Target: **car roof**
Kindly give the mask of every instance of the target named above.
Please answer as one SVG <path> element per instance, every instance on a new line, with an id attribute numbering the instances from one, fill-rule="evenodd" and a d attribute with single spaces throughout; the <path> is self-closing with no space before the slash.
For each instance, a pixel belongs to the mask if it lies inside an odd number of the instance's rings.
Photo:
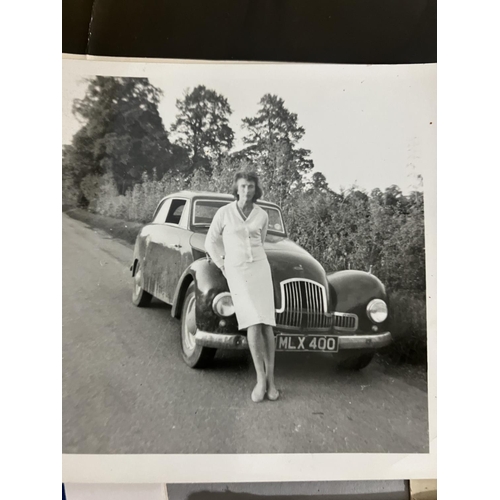
<path id="1" fill-rule="evenodd" d="M 186 190 L 166 195 L 161 201 L 165 199 L 176 198 L 184 198 L 188 199 L 193 200 L 200 198 L 207 198 L 221 200 L 234 201 L 234 196 L 226 193 L 221 193 L 206 191 Z M 268 201 L 262 200 L 258 200 L 257 204 L 262 204 L 279 208 L 277 204 Z"/>

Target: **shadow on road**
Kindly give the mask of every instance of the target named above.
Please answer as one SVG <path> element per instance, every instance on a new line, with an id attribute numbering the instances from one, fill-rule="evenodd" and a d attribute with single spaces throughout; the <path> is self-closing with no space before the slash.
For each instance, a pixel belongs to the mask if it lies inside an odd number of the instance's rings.
<path id="1" fill-rule="evenodd" d="M 250 354 L 248 351 L 234 351 L 224 350 L 226 351 L 219 350 L 210 367 L 205 370 L 212 371 L 223 371 L 230 374 L 236 374 L 249 371 L 247 370 L 252 367 L 252 365 Z"/>
<path id="2" fill-rule="evenodd" d="M 328 378 L 346 386 L 358 386 L 369 385 L 373 379 L 381 374 L 376 363 L 361 371 L 348 371 L 338 368 L 333 357 L 327 354 L 323 355 L 317 353 L 310 355 L 303 353 L 287 353 L 277 352 L 276 357 L 276 377 L 283 377 L 292 382 L 306 381 L 321 385 Z M 229 375 L 240 375 L 249 371 L 254 371 L 251 356 L 248 351 L 233 351 L 227 350 L 217 352 L 216 356 L 210 365 L 203 369 L 203 373 L 214 375 L 221 374 L 225 377 Z"/>
<path id="3" fill-rule="evenodd" d="M 150 304 L 148 305 L 148 309 L 164 309 L 169 311 L 170 313 L 171 309 L 171 305 L 168 304 L 158 299 L 153 297 Z"/>

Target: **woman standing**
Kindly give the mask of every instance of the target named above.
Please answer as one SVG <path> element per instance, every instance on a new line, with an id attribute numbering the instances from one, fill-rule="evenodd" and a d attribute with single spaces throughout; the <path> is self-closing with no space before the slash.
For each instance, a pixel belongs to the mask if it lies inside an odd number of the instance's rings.
<path id="1" fill-rule="evenodd" d="M 227 280 L 240 330 L 247 329 L 247 337 L 257 376 L 257 383 L 250 396 L 254 402 L 261 402 L 266 396 L 273 401 L 279 398 L 279 392 L 275 387 L 274 374 L 275 345 L 273 328 L 276 324 L 273 286 L 270 266 L 263 246 L 268 228 L 268 213 L 255 203 L 262 195 L 258 177 L 255 173 L 239 173 L 235 174 L 233 190 L 236 201 L 220 208 L 215 215 L 207 235 L 205 247 L 212 260 L 222 271 Z"/>

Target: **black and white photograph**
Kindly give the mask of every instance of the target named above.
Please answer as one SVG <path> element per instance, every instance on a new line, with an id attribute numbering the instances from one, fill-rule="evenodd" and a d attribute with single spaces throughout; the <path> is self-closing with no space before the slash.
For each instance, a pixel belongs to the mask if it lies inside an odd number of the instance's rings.
<path id="1" fill-rule="evenodd" d="M 63 63 L 62 211 L 63 248 L 63 453 L 68 455 L 177 454 L 430 454 L 435 436 L 434 417 L 435 319 L 434 288 L 436 120 L 436 64 L 362 65 L 155 62 L 105 62 L 65 59 Z"/>

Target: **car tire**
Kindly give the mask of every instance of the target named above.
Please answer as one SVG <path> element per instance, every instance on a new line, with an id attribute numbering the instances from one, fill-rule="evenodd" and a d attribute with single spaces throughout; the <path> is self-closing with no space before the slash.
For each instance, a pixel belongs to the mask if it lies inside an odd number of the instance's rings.
<path id="1" fill-rule="evenodd" d="M 361 370 L 367 367 L 370 363 L 374 357 L 374 353 L 369 354 L 364 354 L 360 356 L 352 358 L 349 358 L 340 362 L 339 365 L 340 368 L 346 370 L 352 370 L 356 371 Z"/>
<path id="2" fill-rule="evenodd" d="M 139 307 L 143 307 L 147 306 L 151 301 L 152 295 L 143 289 L 143 277 L 142 272 L 139 261 L 137 261 L 136 267 L 134 275 L 134 283 L 132 295 L 132 301 L 135 306 Z"/>
<path id="3" fill-rule="evenodd" d="M 183 303 L 181 317 L 181 350 L 184 361 L 190 367 L 196 369 L 205 367 L 211 362 L 215 355 L 217 349 L 196 345 L 194 337 L 196 330 L 196 300 L 195 285 L 193 281 L 189 286 L 186 292 Z"/>

